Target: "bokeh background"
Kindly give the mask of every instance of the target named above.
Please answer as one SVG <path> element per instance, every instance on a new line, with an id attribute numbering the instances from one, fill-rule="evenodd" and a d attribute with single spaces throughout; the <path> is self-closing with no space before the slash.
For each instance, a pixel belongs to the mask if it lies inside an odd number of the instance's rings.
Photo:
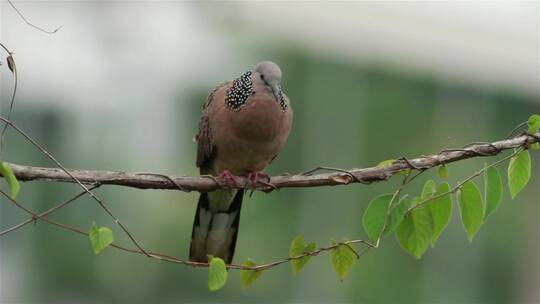
<path id="1" fill-rule="evenodd" d="M 196 175 L 194 134 L 202 103 L 212 87 L 225 80 L 235 78 L 260 60 L 274 60 L 284 72 L 283 86 L 295 111 L 294 127 L 286 147 L 268 170 L 270 174 L 301 172 L 320 165 L 346 168 L 371 166 L 385 159 L 426 154 L 472 142 L 498 140 L 533 113 L 540 113 L 539 52 L 539 2 L 237 2 L 15 1 L 16 5 L 31 22 L 48 29 L 63 28 L 51 36 L 27 26 L 5 0 L 0 3 L 0 40 L 14 52 L 20 79 L 13 120 L 70 168 L 160 172 L 173 175 Z M 268 271 L 248 290 L 240 288 L 239 273 L 232 270 L 227 287 L 213 294 L 206 290 L 207 271 L 155 261 L 109 248 L 95 258 L 88 239 L 39 222 L 0 238 L 0 299 L 1 303 L 230 302 L 479 303 L 540 303 L 540 217 L 539 156 L 534 153 L 532 183 L 512 202 L 507 191 L 500 209 L 488 219 L 472 244 L 468 243 L 455 208 L 452 222 L 435 247 L 418 262 L 402 250 L 393 236 L 386 238 L 380 249 L 361 258 L 343 283 L 339 282 L 326 254 L 313 259 L 301 273 L 294 277 L 288 264 Z M 298 233 L 324 246 L 333 238 L 364 238 L 360 216 L 372 197 L 396 189 L 399 178 L 381 184 L 282 190 L 271 194 L 256 193 L 244 203 L 236 259 L 240 263 L 249 257 L 258 262 L 268 262 L 287 255 L 290 242 Z M 109 186 L 96 191 L 146 248 L 186 258 L 197 194 L 172 191 L 138 190 Z M 80 191 L 76 185 L 41 182 L 23 183 L 18 200 L 35 210 L 44 210 Z M 92 199 L 84 198 L 50 217 L 88 230 L 93 222 L 114 228 L 117 241 L 130 246 L 129 242 Z M 23 164 L 47 166 L 53 165 L 12 131 L 2 160 Z M 450 165 L 450 182 L 455 184 L 495 158 L 469 160 Z M 3 198 L 0 202 L 0 225 L 4 230 L 28 217 Z M 14 79 L 3 61 L 0 71 L 2 116 L 6 114 Z M 412 195 L 420 191 L 423 181 L 436 175 L 428 172 L 406 191 Z"/>

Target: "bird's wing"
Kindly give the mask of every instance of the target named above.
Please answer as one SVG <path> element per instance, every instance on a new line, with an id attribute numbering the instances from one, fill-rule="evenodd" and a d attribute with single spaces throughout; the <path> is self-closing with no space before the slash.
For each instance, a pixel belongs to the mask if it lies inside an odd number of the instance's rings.
<path id="1" fill-rule="evenodd" d="M 199 129 L 197 134 L 195 136 L 197 143 L 197 154 L 196 165 L 203 171 L 208 168 L 211 164 L 215 154 L 215 146 L 213 142 L 212 135 L 212 131 L 210 126 L 209 109 L 216 103 L 213 103 L 214 97 L 217 91 L 222 88 L 229 84 L 231 82 L 226 82 L 217 86 L 208 96 L 202 108 L 202 114 L 198 124 Z"/>

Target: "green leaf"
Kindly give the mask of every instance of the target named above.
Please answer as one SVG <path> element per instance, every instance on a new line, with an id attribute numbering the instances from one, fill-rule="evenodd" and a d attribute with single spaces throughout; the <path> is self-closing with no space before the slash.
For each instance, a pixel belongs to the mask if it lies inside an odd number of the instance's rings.
<path id="1" fill-rule="evenodd" d="M 388 159 L 390 160 L 385 160 L 380 162 L 376 167 L 383 167 L 391 165 L 397 160 L 394 159 Z M 406 169 L 398 172 L 397 173 L 401 175 L 405 175 L 405 176 L 410 174 L 411 172 L 411 170 L 410 169 Z"/>
<path id="2" fill-rule="evenodd" d="M 449 194 L 439 197 L 428 203 L 432 218 L 433 222 L 433 230 L 431 242 L 433 248 L 438 239 L 443 231 L 447 226 L 451 218 L 452 212 L 452 200 L 450 192 Z M 446 192 L 450 191 L 450 185 L 447 183 L 443 183 L 439 185 L 439 186 L 437 191 L 435 195 L 439 195 Z"/>
<path id="3" fill-rule="evenodd" d="M 410 206 L 415 206 L 419 204 L 422 200 L 420 197 L 416 196 L 417 197 L 413 197 L 413 199 L 411 201 Z"/>
<path id="4" fill-rule="evenodd" d="M 407 175 L 411 174 L 412 170 L 410 169 L 404 169 L 406 170 L 401 170 L 397 172 L 397 174 L 405 176 L 409 176 Z"/>
<path id="5" fill-rule="evenodd" d="M 436 191 L 436 184 L 434 180 L 427 180 L 424 185 L 422 193 L 421 198 L 424 199 L 431 197 Z"/>
<path id="6" fill-rule="evenodd" d="M 528 124 L 530 128 L 537 132 L 537 131 L 540 127 L 540 115 L 536 114 L 530 116 L 528 120 Z"/>
<path id="7" fill-rule="evenodd" d="M 10 198 L 15 199 L 20 189 L 20 186 L 18 181 L 11 169 L 2 162 L 0 162 L 0 174 L 3 176 L 7 183 L 10 189 Z"/>
<path id="8" fill-rule="evenodd" d="M 216 257 L 210 257 L 209 271 L 208 278 L 208 287 L 210 291 L 214 291 L 218 290 L 224 286 L 227 280 L 228 275 L 224 261 L 220 258 Z"/>
<path id="9" fill-rule="evenodd" d="M 534 114 L 529 117 L 528 122 L 529 127 L 532 127 L 534 129 L 539 129 L 540 127 L 540 115 L 536 114 Z"/>
<path id="10" fill-rule="evenodd" d="M 406 196 L 403 196 L 398 203 L 393 206 L 390 215 L 389 222 L 383 234 L 383 236 L 393 232 L 401 222 L 403 219 L 407 210 L 410 205 L 410 203 Z"/>
<path id="11" fill-rule="evenodd" d="M 306 252 L 310 252 L 308 253 L 314 252 L 317 248 L 317 244 L 316 242 L 313 242 L 309 243 L 306 247 Z"/>
<path id="12" fill-rule="evenodd" d="M 395 159 L 388 159 L 390 160 L 385 160 L 380 162 L 377 166 L 378 167 L 382 167 L 392 165 L 395 161 Z"/>
<path id="13" fill-rule="evenodd" d="M 443 164 L 438 167 L 438 176 L 442 179 L 447 179 L 449 175 L 448 166 L 447 168 L 446 164 Z"/>
<path id="14" fill-rule="evenodd" d="M 430 211 L 427 205 L 423 205 L 414 209 L 408 214 L 397 228 L 396 233 L 396 237 L 403 248 L 416 259 L 420 259 L 428 248 L 432 238 L 432 220 Z M 417 198 L 413 199 L 413 206 L 415 201 L 420 199 Z"/>
<path id="15" fill-rule="evenodd" d="M 384 194 L 379 196 L 378 196 L 371 201 L 368 206 L 364 212 L 362 220 L 363 227 L 369 239 L 375 242 L 379 237 L 383 228 L 389 204 L 394 194 Z"/>
<path id="16" fill-rule="evenodd" d="M 513 200 L 519 192 L 525 187 L 529 180 L 531 175 L 531 160 L 529 152 L 527 150 L 523 150 L 513 157 L 511 159 L 509 163 L 508 172 L 508 182 L 511 195 Z"/>
<path id="17" fill-rule="evenodd" d="M 458 192 L 459 203 L 461 218 L 462 222 L 467 233 L 469 242 L 471 242 L 481 226 L 483 222 L 483 214 L 484 216 L 482 198 L 480 192 L 477 187 L 473 182 L 467 181 L 461 187 Z"/>
<path id="18" fill-rule="evenodd" d="M 249 270 L 243 269 L 241 270 L 240 271 L 240 276 L 243 289 L 248 287 L 256 280 L 262 275 L 262 270 Z M 244 262 L 243 266 L 249 267 L 253 267 L 257 265 L 249 259 Z"/>
<path id="19" fill-rule="evenodd" d="M 535 114 L 535 115 L 530 116 L 528 123 L 529 128 L 528 129 L 528 133 L 534 134 L 538 132 L 540 128 L 540 115 Z M 538 143 L 536 143 L 532 145 L 533 150 L 534 149 L 537 150 L 540 148 Z"/>
<path id="20" fill-rule="evenodd" d="M 496 211 L 500 204 L 502 200 L 503 186 L 502 179 L 500 175 L 499 170 L 495 167 L 490 167 L 484 172 L 485 184 L 485 195 L 486 209 L 485 213 L 484 218 L 487 218 L 492 212 Z"/>
<path id="21" fill-rule="evenodd" d="M 294 257 L 299 256 L 303 254 L 313 252 L 317 247 L 316 243 L 306 244 L 304 237 L 300 235 L 294 238 L 292 242 L 290 247 L 289 254 L 290 257 Z M 305 265 L 312 257 L 309 255 L 299 259 L 291 260 L 291 265 L 294 273 L 297 274 Z"/>
<path id="22" fill-rule="evenodd" d="M 341 244 L 331 251 L 331 258 L 332 264 L 334 269 L 338 275 L 340 281 L 343 281 L 346 276 L 350 270 L 353 264 L 357 257 L 354 251 L 346 245 Z M 332 245 L 336 245 L 336 243 L 332 241 Z"/>
<path id="23" fill-rule="evenodd" d="M 94 222 L 91 228 L 90 227 L 89 236 L 94 254 L 97 255 L 114 241 L 113 233 L 111 229 L 107 227 L 97 227 Z"/>

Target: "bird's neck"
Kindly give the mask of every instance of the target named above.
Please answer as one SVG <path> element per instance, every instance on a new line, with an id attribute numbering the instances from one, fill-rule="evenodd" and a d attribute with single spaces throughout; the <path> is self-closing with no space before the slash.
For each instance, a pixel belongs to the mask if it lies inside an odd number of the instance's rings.
<path id="1" fill-rule="evenodd" d="M 226 102 L 228 108 L 232 110 L 237 111 L 243 106 L 245 105 L 249 97 L 254 93 L 252 75 L 252 71 L 248 71 L 238 78 L 234 80 L 231 86 L 227 91 Z"/>

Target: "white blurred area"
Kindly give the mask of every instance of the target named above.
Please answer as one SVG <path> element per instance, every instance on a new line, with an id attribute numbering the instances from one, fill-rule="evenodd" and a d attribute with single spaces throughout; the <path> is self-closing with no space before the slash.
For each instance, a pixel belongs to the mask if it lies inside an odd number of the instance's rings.
<path id="1" fill-rule="evenodd" d="M 540 96 L 539 62 L 539 20 L 540 8 L 539 1 L 520 2 L 516 1 L 436 1 L 366 2 L 361 1 L 344 4 L 328 2 L 313 5 L 297 2 L 286 5 L 274 2 L 266 3 L 247 2 L 241 5 L 241 18 L 246 28 L 270 34 L 275 38 L 305 47 L 311 53 L 318 56 L 343 56 L 344 60 L 384 65 L 431 74 L 443 80 L 459 81 L 475 87 L 481 86 L 498 87 L 525 92 L 535 96 Z M 280 16 L 277 18 L 264 18 L 262 23 L 259 14 L 263 10 L 267 16 Z"/>
<path id="2" fill-rule="evenodd" d="M 515 90 L 528 95 L 539 96 L 539 1 L 521 2 L 351 2 L 347 3 L 321 2 L 228 2 L 219 4 L 188 2 L 80 2 L 14 1 L 21 12 L 36 25 L 51 29 L 63 26 L 55 35 L 47 35 L 26 25 L 5 0 L 0 5 L 0 40 L 14 52 L 20 74 L 20 99 L 29 94 L 47 96 L 46 102 L 56 103 L 68 110 L 125 111 L 149 108 L 181 98 L 176 93 L 194 85 L 210 86 L 234 76 L 261 59 L 248 50 L 250 40 L 265 41 L 268 45 L 279 44 L 292 48 L 298 48 L 323 60 L 327 57 L 340 58 L 345 62 L 371 63 L 404 70 L 412 70 L 446 80 L 462 82 L 473 87 L 484 86 Z M 3 100 L 9 95 L 9 75 L 2 69 Z M 239 28 L 245 35 L 232 35 L 231 25 Z M 130 100 L 128 108 L 116 100 Z"/>

